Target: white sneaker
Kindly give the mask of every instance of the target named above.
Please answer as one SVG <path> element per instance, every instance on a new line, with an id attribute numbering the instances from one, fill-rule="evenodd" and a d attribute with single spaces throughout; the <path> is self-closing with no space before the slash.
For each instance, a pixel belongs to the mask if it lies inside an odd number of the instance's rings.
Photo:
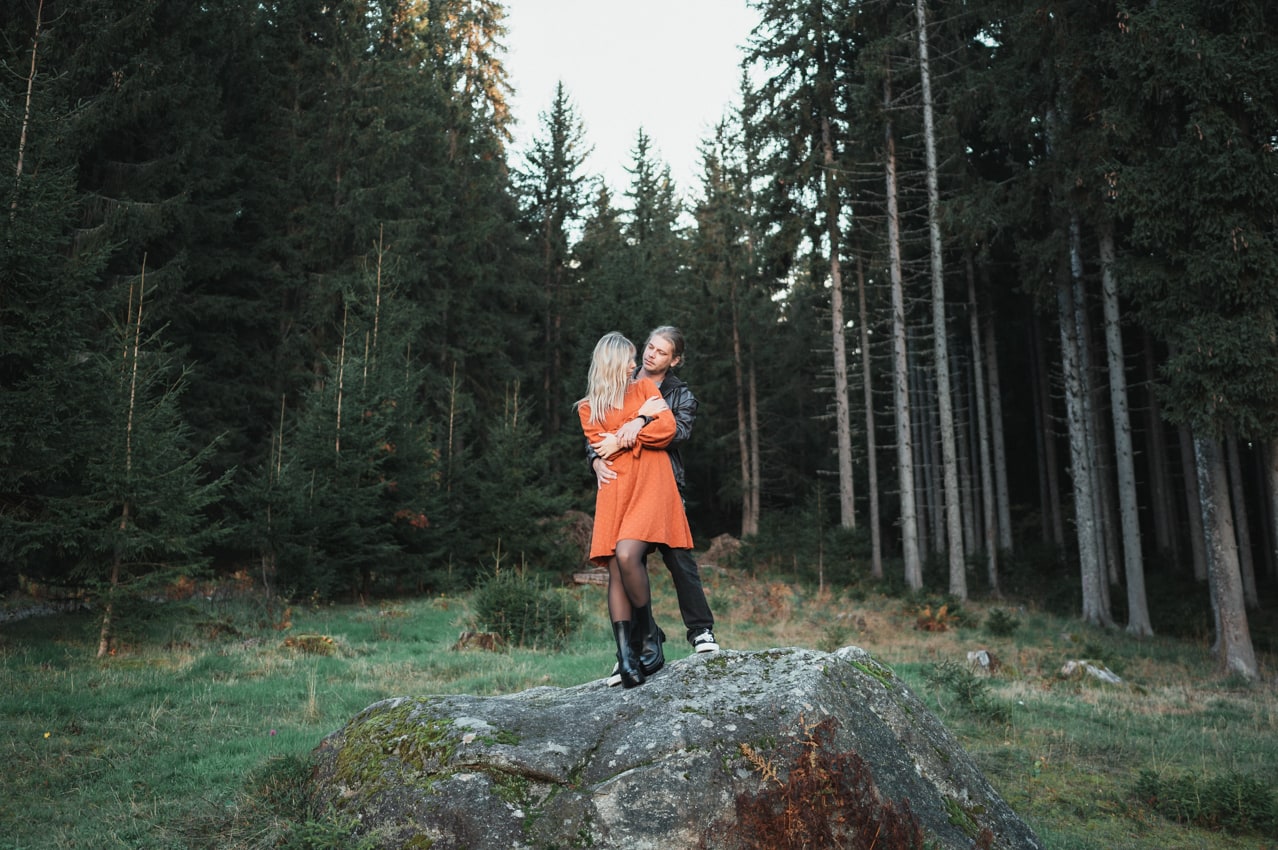
<path id="1" fill-rule="evenodd" d="M 691 643 L 696 653 L 716 652 L 720 649 L 711 630 L 706 629 L 693 637 Z"/>
<path id="2" fill-rule="evenodd" d="M 615 663 L 611 674 L 607 679 L 607 686 L 611 687 L 621 685 L 622 679 L 619 669 L 619 663 Z"/>

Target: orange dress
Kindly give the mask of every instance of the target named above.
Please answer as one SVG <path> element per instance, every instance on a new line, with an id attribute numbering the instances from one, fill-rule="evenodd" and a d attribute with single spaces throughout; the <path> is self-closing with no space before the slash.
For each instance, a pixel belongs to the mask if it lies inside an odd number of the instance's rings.
<path id="1" fill-rule="evenodd" d="M 676 424 L 672 413 L 667 408 L 640 431 L 636 444 L 612 458 L 612 467 L 618 477 L 597 491 L 590 558 L 595 564 L 606 565 L 614 554 L 618 540 L 629 539 L 666 544 L 674 548 L 692 548 L 693 541 L 669 458 L 661 448 L 669 444 L 675 435 Z M 642 378 L 629 384 L 621 408 L 609 411 L 601 423 L 589 423 L 589 403 L 580 404 L 578 410 L 584 433 L 591 443 L 597 442 L 603 434 L 614 432 L 626 422 L 635 418 L 639 409 L 648 398 L 660 396 L 660 391 L 650 379 Z"/>

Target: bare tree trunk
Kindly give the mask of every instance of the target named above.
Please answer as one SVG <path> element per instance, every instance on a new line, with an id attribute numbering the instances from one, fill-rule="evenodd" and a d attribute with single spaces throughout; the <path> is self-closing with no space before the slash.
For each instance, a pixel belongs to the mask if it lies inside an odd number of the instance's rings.
<path id="1" fill-rule="evenodd" d="M 1192 432 L 1186 424 L 1178 427 L 1178 433 L 1185 483 L 1185 494 L 1188 510 L 1193 559 L 1194 579 L 1204 582 L 1208 580 L 1208 560 L 1206 532 L 1202 524 L 1202 497 L 1199 491 L 1200 486 Z"/>
<path id="2" fill-rule="evenodd" d="M 841 525 L 845 528 L 856 528 L 851 452 L 850 411 L 848 395 L 846 346 L 840 253 L 842 248 L 839 194 L 835 179 L 835 161 L 829 116 L 822 116 L 822 139 L 826 201 L 826 226 L 829 243 L 829 258 L 831 282 L 832 340 L 835 405 L 835 422 L 838 451 L 838 471 Z"/>
<path id="3" fill-rule="evenodd" d="M 120 558 L 118 553 L 113 560 L 107 601 L 104 605 L 102 619 L 100 624 L 99 641 L 96 657 L 103 658 L 110 654 L 113 637 L 113 614 L 115 593 L 118 588 L 120 579 Z M 129 512 L 129 507 L 126 502 L 121 519 L 121 529 L 127 527 Z"/>
<path id="4" fill-rule="evenodd" d="M 1237 436 L 1234 428 L 1229 428 L 1226 438 L 1226 447 L 1228 468 L 1241 578 L 1246 607 L 1251 610 L 1258 610 L 1260 606 L 1255 577 L 1254 562 L 1250 531 L 1247 515 L 1243 476 Z"/>
<path id="5" fill-rule="evenodd" d="M 981 535 L 977 533 L 977 519 L 979 496 L 976 483 L 976 436 L 972 421 L 971 383 L 969 379 L 970 374 L 961 357 L 952 352 L 950 373 L 953 379 L 955 404 L 954 409 L 960 502 L 962 525 L 964 560 L 975 554 L 979 547 Z"/>
<path id="6" fill-rule="evenodd" d="M 871 576 L 876 579 L 883 578 L 881 536 L 879 506 L 875 423 L 867 305 L 865 280 L 862 256 L 857 252 L 857 280 L 858 288 L 860 349 L 865 417 L 867 465 L 871 544 L 872 549 Z"/>
<path id="7" fill-rule="evenodd" d="M 1260 539 L 1253 548 L 1258 554 L 1256 566 L 1257 574 L 1273 577 L 1278 570 L 1274 556 L 1274 534 L 1268 519 L 1273 507 L 1269 485 L 1268 466 L 1271 462 L 1269 456 L 1270 445 L 1254 443 L 1253 447 L 1257 457 L 1251 471 L 1255 478 L 1254 489 L 1258 495 L 1259 501 L 1257 512 L 1260 518 L 1258 525 L 1260 532 Z"/>
<path id="8" fill-rule="evenodd" d="M 757 533 L 761 515 L 761 469 L 758 412 L 759 411 L 756 372 L 752 347 L 749 352 L 748 385 L 750 452 L 750 484 L 749 501 L 751 513 L 754 519 L 754 531 Z"/>
<path id="9" fill-rule="evenodd" d="M 917 590 L 922 588 L 922 570 L 920 558 L 914 484 L 914 466 L 909 387 L 909 375 L 898 204 L 894 137 L 892 123 L 889 117 L 885 122 L 885 169 L 889 260 L 893 329 L 893 395 L 895 410 L 901 533 L 905 580 L 910 589 Z M 884 112 L 890 116 L 892 98 L 889 75 L 884 82 Z"/>
<path id="10" fill-rule="evenodd" d="M 125 426 L 125 435 L 124 471 L 126 480 L 132 477 L 133 443 L 140 348 L 140 338 L 145 292 L 147 256 L 144 252 L 138 294 L 137 311 L 133 314 L 132 291 L 130 287 L 128 311 L 130 318 L 128 329 L 133 337 L 131 347 L 126 340 L 123 365 L 129 375 L 129 388 Z M 121 579 L 121 556 L 118 548 L 113 557 L 107 602 L 104 606 L 100 630 L 97 657 L 102 658 L 110 653 L 112 638 L 114 606 Z M 128 533 L 132 513 L 130 501 L 126 499 L 122 506 L 118 529 L 122 537 Z"/>
<path id="11" fill-rule="evenodd" d="M 987 310 L 982 332 L 984 341 L 984 355 L 986 366 L 986 383 L 989 392 L 988 411 L 992 444 L 997 516 L 998 544 L 1000 549 L 1011 553 L 1014 546 L 1011 517 L 1004 433 L 1000 372 L 998 362 L 994 315 Z M 981 273 L 988 294 L 988 274 L 982 265 Z"/>
<path id="12" fill-rule="evenodd" d="M 10 208 L 10 218 L 11 222 L 15 219 L 18 206 L 20 187 L 24 169 L 24 156 L 31 120 L 31 107 L 33 99 L 34 84 L 37 74 L 37 54 L 42 28 L 43 0 L 39 0 L 36 6 L 35 26 L 32 40 L 30 65 L 26 81 L 26 90 L 24 102 L 24 113 L 18 140 L 14 188 Z"/>
<path id="13" fill-rule="evenodd" d="M 991 458 L 989 428 L 986 412 L 985 387 L 985 375 L 982 367 L 981 334 L 974 273 L 970 266 L 973 260 L 969 257 L 968 291 L 970 332 L 972 339 L 975 400 L 981 482 L 985 549 L 988 581 L 991 595 L 997 598 L 1001 596 L 998 577 L 998 556 L 997 523 L 995 507 L 993 464 Z"/>
<path id="14" fill-rule="evenodd" d="M 1217 630 L 1216 643 L 1217 662 L 1222 673 L 1255 681 L 1259 674 L 1245 609 L 1235 536 L 1229 501 L 1229 490 L 1225 461 L 1218 441 L 1196 433 L 1192 436 L 1203 526 L 1207 545 L 1209 580 Z"/>
<path id="15" fill-rule="evenodd" d="M 1267 462 L 1266 467 L 1266 476 L 1269 508 L 1270 538 L 1272 545 L 1270 555 L 1271 563 L 1278 570 L 1278 526 L 1278 438 L 1270 440 L 1266 447 Z"/>
<path id="16" fill-rule="evenodd" d="M 730 287 L 733 356 L 736 396 L 736 407 L 738 427 L 738 446 L 740 462 L 742 500 L 742 516 L 741 535 L 746 538 L 758 532 L 758 518 L 753 512 L 750 497 L 752 486 L 749 445 L 749 431 L 747 415 L 747 391 L 740 330 L 736 282 Z"/>
<path id="17" fill-rule="evenodd" d="M 1032 320 L 1036 398 L 1037 435 L 1040 441 L 1040 486 L 1043 491 L 1041 509 L 1044 515 L 1045 535 L 1060 552 L 1065 546 L 1064 512 L 1060 497 L 1061 491 L 1058 472 L 1059 468 L 1051 393 L 1052 381 L 1047 359 L 1046 344 L 1038 318 L 1036 314 Z"/>
<path id="18" fill-rule="evenodd" d="M 1143 332 L 1143 355 L 1145 379 L 1147 388 L 1147 426 L 1149 433 L 1149 456 L 1151 507 L 1156 551 L 1161 557 L 1170 554 L 1173 564 L 1179 560 L 1179 540 L 1172 532 L 1176 512 L 1169 472 L 1169 457 L 1165 429 L 1157 396 L 1153 389 L 1156 378 L 1152 342 L 1148 332 Z"/>
<path id="19" fill-rule="evenodd" d="M 1097 538 L 1093 471 L 1091 467 L 1091 454 L 1087 441 L 1086 407 L 1084 398 L 1085 388 L 1079 354 L 1076 318 L 1072 294 L 1072 281 L 1069 275 L 1063 275 L 1057 286 L 1063 373 L 1065 390 L 1075 510 L 1075 522 L 1082 589 L 1082 617 L 1088 624 L 1108 626 L 1113 624 L 1110 613 L 1104 604 L 1103 588 L 1105 584 Z"/>
<path id="20" fill-rule="evenodd" d="M 1133 453 L 1117 286 L 1114 269 L 1115 257 L 1112 223 L 1107 220 L 1100 230 L 1099 236 L 1106 343 L 1117 471 L 1128 609 L 1127 633 L 1143 637 L 1153 635 L 1146 598 Z"/>
<path id="21" fill-rule="evenodd" d="M 939 426 L 941 434 L 950 594 L 961 600 L 967 599 L 966 566 L 963 551 L 961 508 L 959 498 L 958 474 L 949 367 L 939 202 L 938 169 L 929 65 L 926 8 L 924 0 L 916 0 L 917 33 L 922 94 L 931 268 L 931 286 L 933 321 L 933 337 Z"/>
<path id="22" fill-rule="evenodd" d="M 939 452 L 939 435 L 935 426 L 934 410 L 927 400 L 936 397 L 932 373 L 920 361 L 919 348 L 915 347 L 911 367 L 914 378 L 911 383 L 911 391 L 914 401 L 914 412 L 915 438 L 919 453 L 918 477 L 920 524 L 920 541 L 924 552 L 930 556 L 939 552 L 944 543 L 943 511 L 940 506 L 942 498 L 937 480 L 937 456 Z"/>
<path id="23" fill-rule="evenodd" d="M 1113 504 L 1105 460 L 1109 455 L 1107 448 L 1108 442 L 1097 411 L 1094 374 L 1092 365 L 1090 323 L 1087 307 L 1083 275 L 1080 222 L 1076 211 L 1072 211 L 1070 217 L 1070 261 L 1075 318 L 1075 335 L 1080 376 L 1082 382 L 1084 422 L 1092 481 L 1094 527 L 1099 531 L 1096 537 L 1099 562 L 1102 566 L 1101 601 L 1104 610 L 1109 611 L 1109 587 L 1118 577 L 1116 560 L 1117 539 L 1114 533 L 1114 523 L 1109 521 L 1114 514 L 1111 508 Z"/>

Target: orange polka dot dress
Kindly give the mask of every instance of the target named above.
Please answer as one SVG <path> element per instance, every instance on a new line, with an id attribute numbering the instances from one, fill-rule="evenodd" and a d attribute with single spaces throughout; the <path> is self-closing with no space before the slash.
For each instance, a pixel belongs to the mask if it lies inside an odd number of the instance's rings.
<path id="1" fill-rule="evenodd" d="M 693 541 L 669 458 L 663 449 L 675 435 L 676 425 L 672 412 L 665 410 L 640 430 L 635 446 L 618 454 L 611 461 L 617 478 L 597 490 L 590 560 L 599 565 L 606 565 L 615 553 L 618 540 L 629 539 L 665 544 L 675 548 L 692 548 Z M 578 410 L 584 433 L 591 443 L 597 442 L 604 433 L 611 433 L 638 416 L 637 412 L 647 399 L 660 396 L 660 391 L 651 379 L 642 378 L 629 384 L 621 408 L 609 411 L 602 422 L 590 423 L 589 403 L 580 404 Z"/>

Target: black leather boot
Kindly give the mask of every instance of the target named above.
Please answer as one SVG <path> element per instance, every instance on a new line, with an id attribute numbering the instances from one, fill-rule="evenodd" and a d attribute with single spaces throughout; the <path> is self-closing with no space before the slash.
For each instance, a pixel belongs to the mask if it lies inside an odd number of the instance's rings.
<path id="1" fill-rule="evenodd" d="M 664 633 L 655 622 L 650 604 L 644 606 L 631 608 L 634 625 L 633 639 L 637 648 L 637 654 L 640 670 L 646 676 L 651 676 L 664 667 L 663 643 L 665 639 Z"/>
<path id="2" fill-rule="evenodd" d="M 644 675 L 639 663 L 638 657 L 631 646 L 632 634 L 632 621 L 617 621 L 612 623 L 618 650 L 617 654 L 618 668 L 622 685 L 627 688 L 638 686 L 644 683 Z"/>

